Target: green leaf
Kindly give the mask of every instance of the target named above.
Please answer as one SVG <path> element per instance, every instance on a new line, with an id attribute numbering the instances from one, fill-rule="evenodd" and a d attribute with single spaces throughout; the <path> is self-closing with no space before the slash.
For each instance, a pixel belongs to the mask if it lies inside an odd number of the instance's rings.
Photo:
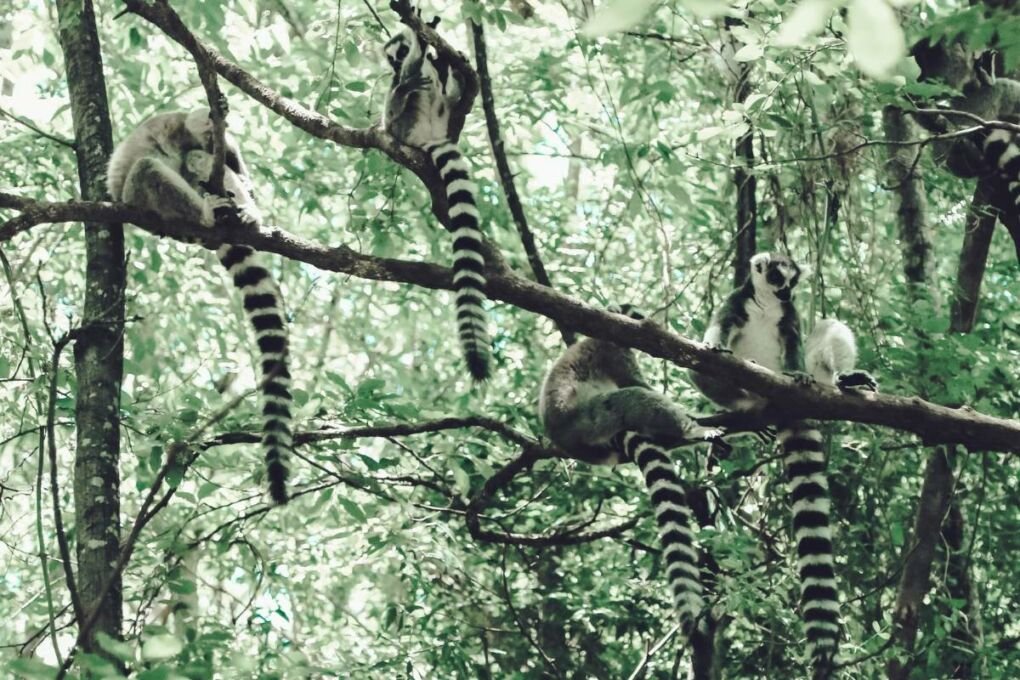
<path id="1" fill-rule="evenodd" d="M 131 661 L 134 657 L 134 653 L 135 649 L 134 645 L 121 641 L 115 639 L 103 632 L 98 632 L 96 638 L 99 645 L 102 649 L 114 657 L 123 661 Z"/>
<path id="2" fill-rule="evenodd" d="M 162 660 L 171 658 L 180 653 L 183 649 L 183 644 L 179 638 L 169 634 L 159 634 L 151 636 L 143 643 L 142 650 L 142 657 L 147 660 Z"/>
<path id="3" fill-rule="evenodd" d="M 733 57 L 735 61 L 742 62 L 749 62 L 758 60 L 764 55 L 764 51 L 761 45 L 757 44 L 749 44 L 742 47 L 734 53 Z"/>
<path id="4" fill-rule="evenodd" d="M 773 42 L 776 46 L 785 47 L 801 46 L 811 37 L 822 31 L 835 6 L 834 0 L 801 0 L 792 12 L 787 16 Z"/>
<path id="5" fill-rule="evenodd" d="M 848 9 L 847 30 L 847 44 L 860 70 L 871 78 L 886 79 L 898 62 L 906 56 L 905 38 L 895 13 L 885 0 L 853 0 Z"/>
<path id="6" fill-rule="evenodd" d="M 21 678 L 26 678 L 30 680 L 53 680 L 57 673 L 58 669 L 45 664 L 37 659 L 24 657 L 14 659 L 5 665 L 7 670 Z"/>
<path id="7" fill-rule="evenodd" d="M 582 35 L 590 37 L 604 36 L 616 32 L 627 30 L 641 22 L 654 5 L 657 4 L 657 0 L 611 0 L 599 8 L 581 30 Z"/>
<path id="8" fill-rule="evenodd" d="M 367 517 L 359 505 L 347 498 L 339 494 L 336 499 L 337 503 L 351 516 L 360 523 L 367 521 Z"/>

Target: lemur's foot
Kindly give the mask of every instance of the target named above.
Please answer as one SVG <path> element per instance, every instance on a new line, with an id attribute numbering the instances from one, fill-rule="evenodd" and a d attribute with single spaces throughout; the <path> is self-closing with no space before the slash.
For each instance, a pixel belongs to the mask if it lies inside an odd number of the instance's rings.
<path id="1" fill-rule="evenodd" d="M 879 391 L 877 380 L 866 371 L 855 371 L 847 373 L 839 373 L 836 377 L 836 387 L 842 391 L 851 392 L 862 392 L 866 391 L 875 392 Z"/>
<path id="2" fill-rule="evenodd" d="M 222 227 L 246 229 L 249 230 L 258 228 L 258 220 L 250 212 L 239 206 L 230 198 L 220 196 L 216 196 L 217 204 L 213 211 L 215 218 L 215 226 Z"/>
<path id="3" fill-rule="evenodd" d="M 803 386 L 809 385 L 815 382 L 814 378 L 808 373 L 801 371 L 784 371 L 783 374 L 788 377 L 792 378 L 796 384 Z"/>

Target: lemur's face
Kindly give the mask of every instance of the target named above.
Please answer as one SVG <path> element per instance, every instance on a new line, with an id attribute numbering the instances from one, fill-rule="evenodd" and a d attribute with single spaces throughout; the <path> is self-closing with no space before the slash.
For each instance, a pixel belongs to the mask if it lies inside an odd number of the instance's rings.
<path id="1" fill-rule="evenodd" d="M 194 139 L 198 141 L 201 147 L 211 151 L 213 128 L 210 111 L 208 108 L 199 108 L 188 113 L 185 120 L 185 127 Z"/>
<path id="2" fill-rule="evenodd" d="M 412 42 L 413 38 L 402 31 L 401 33 L 390 39 L 384 46 L 384 53 L 387 60 L 394 72 L 399 72 L 403 63 L 411 53 L 412 49 Z"/>
<path id="3" fill-rule="evenodd" d="M 751 258 L 752 275 L 752 283 L 756 292 L 769 292 L 782 301 L 791 301 L 793 289 L 799 281 L 800 269 L 792 259 L 783 255 L 766 253 L 760 253 Z"/>

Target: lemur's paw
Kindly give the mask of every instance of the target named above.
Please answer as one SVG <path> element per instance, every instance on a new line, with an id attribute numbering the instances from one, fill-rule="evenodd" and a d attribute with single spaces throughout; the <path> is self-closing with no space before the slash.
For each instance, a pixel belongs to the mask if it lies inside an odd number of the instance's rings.
<path id="1" fill-rule="evenodd" d="M 814 384 L 815 382 L 814 378 L 808 373 L 801 371 L 784 371 L 783 374 L 788 377 L 792 378 L 796 384 L 803 386 Z"/>
<path id="2" fill-rule="evenodd" d="M 705 428 L 701 434 L 701 439 L 706 442 L 721 442 L 723 437 L 727 434 L 725 428 Z"/>
<path id="3" fill-rule="evenodd" d="M 760 444 L 769 445 L 774 442 L 777 435 L 777 428 L 770 426 L 748 431 L 748 435 L 753 437 L 759 441 Z"/>
<path id="4" fill-rule="evenodd" d="M 240 207 L 230 198 L 220 196 L 216 196 L 218 205 L 213 210 L 216 226 L 245 229 L 256 229 L 258 226 L 258 220 L 254 215 L 245 209 Z"/>
<path id="5" fill-rule="evenodd" d="M 730 349 L 721 345 L 709 345 L 710 350 L 716 353 L 724 354 L 728 354 L 732 355 L 734 353 Z"/>
<path id="6" fill-rule="evenodd" d="M 847 373 L 839 373 L 836 377 L 836 387 L 842 391 L 851 392 L 862 392 L 866 391 L 875 392 L 879 391 L 877 380 L 866 371 L 855 371 Z"/>
<path id="7" fill-rule="evenodd" d="M 608 308 L 608 311 L 625 316 L 629 317 L 636 320 L 642 320 L 646 317 L 634 306 L 629 304 L 622 304 L 620 305 L 613 305 Z"/>

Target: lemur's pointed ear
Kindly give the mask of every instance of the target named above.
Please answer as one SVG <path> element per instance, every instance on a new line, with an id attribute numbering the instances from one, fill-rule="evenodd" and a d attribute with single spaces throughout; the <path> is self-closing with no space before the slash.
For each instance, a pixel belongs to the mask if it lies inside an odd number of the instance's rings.
<path id="1" fill-rule="evenodd" d="M 766 266 L 771 262 L 771 254 L 768 252 L 754 254 L 750 260 L 751 266 L 759 273 L 763 273 Z"/>

